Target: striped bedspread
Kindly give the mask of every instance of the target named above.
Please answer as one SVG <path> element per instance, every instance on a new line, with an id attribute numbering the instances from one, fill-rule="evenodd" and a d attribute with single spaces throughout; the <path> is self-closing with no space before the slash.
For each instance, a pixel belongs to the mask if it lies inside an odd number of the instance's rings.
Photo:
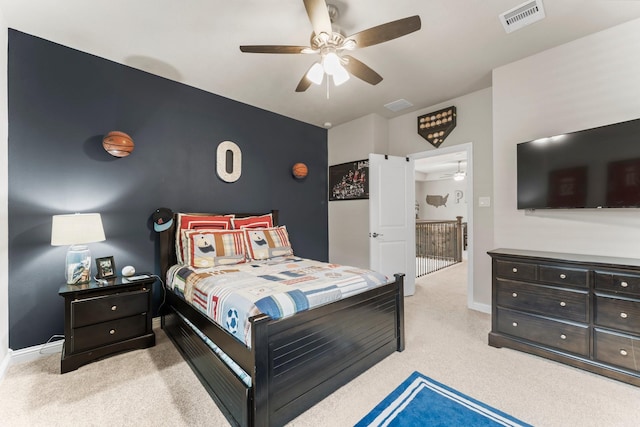
<path id="1" fill-rule="evenodd" d="M 167 272 L 167 287 L 219 324 L 247 346 L 251 345 L 250 326 L 248 319 L 252 316 L 263 313 L 275 319 L 281 318 L 347 297 L 387 283 L 387 278 L 382 274 L 369 270 L 335 264 L 324 263 L 294 256 L 286 256 L 236 265 L 197 269 L 183 265 L 175 265 Z"/>

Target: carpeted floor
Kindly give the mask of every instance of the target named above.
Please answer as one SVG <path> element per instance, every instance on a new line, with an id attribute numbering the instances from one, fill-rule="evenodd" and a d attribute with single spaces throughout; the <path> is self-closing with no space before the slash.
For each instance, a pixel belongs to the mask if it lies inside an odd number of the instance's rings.
<path id="1" fill-rule="evenodd" d="M 490 315 L 466 309 L 465 263 L 422 277 L 417 284 L 416 294 L 406 299 L 406 351 L 392 355 L 291 422 L 292 427 L 352 426 L 414 371 L 418 371 L 461 392 L 533 425 L 541 426 L 637 426 L 640 419 L 640 388 L 622 383 L 537 357 L 506 349 L 495 349 L 487 345 L 487 334 L 490 328 Z M 0 426 L 227 426 L 226 421 L 163 332 L 158 329 L 156 347 L 126 353 L 84 366 L 78 370 L 64 375 L 59 374 L 59 353 L 34 362 L 10 367 L 0 386 Z"/>

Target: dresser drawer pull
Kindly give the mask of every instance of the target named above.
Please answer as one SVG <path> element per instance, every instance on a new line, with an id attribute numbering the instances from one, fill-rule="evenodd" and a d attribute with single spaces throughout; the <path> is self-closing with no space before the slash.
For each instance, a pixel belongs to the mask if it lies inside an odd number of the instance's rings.
<path id="1" fill-rule="evenodd" d="M 626 319 L 628 316 L 628 314 L 624 312 L 621 312 L 620 315 L 621 318 Z"/>
<path id="2" fill-rule="evenodd" d="M 519 272 L 518 271 L 518 269 L 514 267 L 513 269 L 512 267 L 512 272 L 515 273 Z"/>
<path id="3" fill-rule="evenodd" d="M 512 297 L 516 298 L 518 295 L 515 291 L 513 294 L 512 292 Z"/>
<path id="4" fill-rule="evenodd" d="M 565 279 L 566 278 L 566 274 L 563 273 L 562 275 L 561 273 L 559 277 L 562 279 Z"/>
<path id="5" fill-rule="evenodd" d="M 562 301 L 561 300 L 560 305 L 561 307 L 565 307 L 566 306 L 566 302 Z"/>
<path id="6" fill-rule="evenodd" d="M 561 334 L 560 337 L 562 340 L 566 340 L 567 336 L 565 334 Z"/>
<path id="7" fill-rule="evenodd" d="M 109 331 L 110 335 L 114 335 L 116 332 L 116 330 L 114 329 L 112 329 Z"/>
<path id="8" fill-rule="evenodd" d="M 115 311 L 117 310 L 117 306 L 115 305 L 114 304 L 111 308 L 111 311 Z"/>
<path id="9" fill-rule="evenodd" d="M 518 325 L 518 323 L 517 322 L 513 322 L 512 325 L 513 327 L 517 327 Z"/>
<path id="10" fill-rule="evenodd" d="M 625 288 L 628 287 L 628 283 L 624 281 L 623 281 L 620 283 L 621 287 Z"/>
<path id="11" fill-rule="evenodd" d="M 622 350 L 621 348 L 620 353 L 623 356 L 627 356 L 628 354 L 627 350 L 623 349 Z"/>

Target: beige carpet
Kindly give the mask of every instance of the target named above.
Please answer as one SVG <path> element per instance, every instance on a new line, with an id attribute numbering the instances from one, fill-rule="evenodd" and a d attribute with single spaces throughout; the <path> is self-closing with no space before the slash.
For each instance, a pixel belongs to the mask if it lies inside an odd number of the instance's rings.
<path id="1" fill-rule="evenodd" d="M 352 426 L 415 370 L 514 416 L 537 426 L 640 426 L 640 388 L 632 386 L 537 357 L 506 349 L 495 349 L 487 345 L 487 334 L 490 328 L 490 316 L 466 309 L 465 264 L 439 271 L 420 280 L 415 295 L 405 300 L 407 341 L 405 351 L 392 355 L 291 422 L 290 426 Z M 91 364 L 64 375 L 59 375 L 59 353 L 34 362 L 10 367 L 0 386 L 0 426 L 224 426 L 228 424 L 163 332 L 157 330 L 157 344 L 154 348 L 126 353 Z"/>

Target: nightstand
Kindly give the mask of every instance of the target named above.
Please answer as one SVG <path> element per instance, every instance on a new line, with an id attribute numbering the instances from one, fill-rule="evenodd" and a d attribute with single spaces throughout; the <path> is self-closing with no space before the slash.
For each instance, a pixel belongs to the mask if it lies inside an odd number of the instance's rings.
<path id="1" fill-rule="evenodd" d="M 58 294 L 65 298 L 65 322 L 64 329 L 65 339 L 61 361 L 61 373 L 66 373 L 101 358 L 125 351 L 150 347 L 155 345 L 155 337 L 152 327 L 151 292 L 155 277 L 148 277 L 136 280 L 130 280 L 123 277 L 116 277 L 101 283 L 94 281 L 80 285 L 62 285 Z"/>

